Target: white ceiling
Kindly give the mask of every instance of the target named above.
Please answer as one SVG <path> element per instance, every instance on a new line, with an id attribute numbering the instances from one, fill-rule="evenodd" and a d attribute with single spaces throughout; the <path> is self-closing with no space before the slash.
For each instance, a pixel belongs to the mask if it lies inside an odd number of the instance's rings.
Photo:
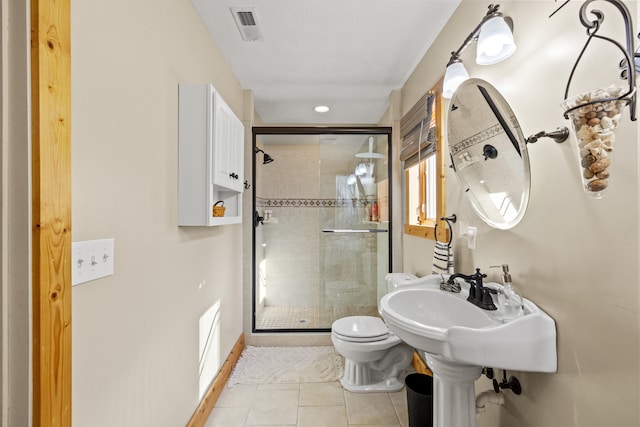
<path id="1" fill-rule="evenodd" d="M 387 108 L 390 91 L 401 88 L 457 7 L 461 0 L 191 0 L 216 43 L 243 87 L 254 91 L 256 111 L 265 124 L 376 124 Z M 255 17 L 263 37 L 263 41 L 243 41 L 231 11 L 231 7 L 254 8 Z M 319 104 L 330 105 L 331 111 L 323 115 L 314 112 L 312 107 Z"/>

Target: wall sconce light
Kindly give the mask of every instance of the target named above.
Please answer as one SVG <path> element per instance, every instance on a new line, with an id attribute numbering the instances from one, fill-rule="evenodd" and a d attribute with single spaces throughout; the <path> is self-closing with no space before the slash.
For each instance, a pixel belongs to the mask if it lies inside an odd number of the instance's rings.
<path id="1" fill-rule="evenodd" d="M 503 16 L 498 10 L 500 5 L 489 5 L 487 13 L 475 29 L 467 37 L 458 50 L 452 53 L 446 69 L 443 85 L 443 98 L 450 98 L 461 83 L 470 78 L 459 56 L 473 41 L 477 41 L 476 56 L 476 63 L 480 65 L 490 65 L 501 61 L 509 57 L 515 52 L 516 48 L 512 33 L 513 23 L 512 18 Z"/>

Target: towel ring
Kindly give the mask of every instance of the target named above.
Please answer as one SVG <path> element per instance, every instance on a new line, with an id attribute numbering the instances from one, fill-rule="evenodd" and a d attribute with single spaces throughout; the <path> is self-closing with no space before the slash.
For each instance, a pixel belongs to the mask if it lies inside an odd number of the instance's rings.
<path id="1" fill-rule="evenodd" d="M 452 214 L 452 215 L 448 217 L 444 217 L 440 218 L 441 221 L 445 221 L 448 226 L 449 230 L 449 242 L 448 240 L 447 245 L 450 249 L 453 238 L 453 232 L 451 222 L 455 223 L 457 221 L 457 217 L 456 214 Z M 437 240 L 437 228 L 438 224 L 437 220 L 435 225 L 434 232 L 434 240 L 438 241 Z"/>

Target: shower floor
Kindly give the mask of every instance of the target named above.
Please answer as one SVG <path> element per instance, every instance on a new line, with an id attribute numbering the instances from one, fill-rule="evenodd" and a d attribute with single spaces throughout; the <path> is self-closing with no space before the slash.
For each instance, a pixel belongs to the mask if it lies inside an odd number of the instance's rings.
<path id="1" fill-rule="evenodd" d="M 256 329 L 262 330 L 277 329 L 330 329 L 334 320 L 344 317 L 360 315 L 365 316 L 379 316 L 377 306 L 345 306 L 323 307 L 314 306 L 304 307 L 282 306 L 265 306 L 256 318 Z"/>

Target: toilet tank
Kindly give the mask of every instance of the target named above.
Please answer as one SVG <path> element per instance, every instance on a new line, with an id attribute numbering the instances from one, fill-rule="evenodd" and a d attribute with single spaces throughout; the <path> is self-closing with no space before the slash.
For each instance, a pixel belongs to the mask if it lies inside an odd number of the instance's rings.
<path id="1" fill-rule="evenodd" d="M 442 282 L 447 276 L 444 276 L 437 274 L 428 275 L 420 278 L 410 273 L 390 273 L 385 276 L 387 283 L 387 292 L 391 292 L 408 286 L 431 285 L 436 285 Z"/>
<path id="2" fill-rule="evenodd" d="M 400 288 L 404 285 L 407 285 L 412 283 L 419 278 L 413 274 L 407 273 L 388 273 L 385 278 L 387 282 L 387 292 L 391 292 L 396 290 Z"/>

